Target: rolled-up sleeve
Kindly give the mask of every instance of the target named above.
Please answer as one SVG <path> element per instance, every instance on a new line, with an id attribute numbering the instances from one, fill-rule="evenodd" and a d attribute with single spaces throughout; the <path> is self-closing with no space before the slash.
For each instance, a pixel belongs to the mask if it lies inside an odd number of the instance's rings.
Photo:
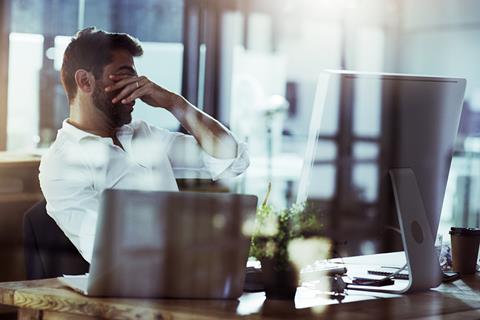
<path id="1" fill-rule="evenodd" d="M 165 143 L 166 150 L 176 178 L 190 178 L 194 177 L 203 178 L 208 178 L 215 180 L 234 177 L 243 173 L 249 167 L 249 157 L 246 143 L 237 141 L 239 140 L 234 138 L 237 144 L 237 153 L 236 157 L 229 159 L 219 159 L 212 156 L 203 150 L 195 138 L 191 135 L 176 132 L 172 132 L 154 127 L 154 130 L 159 139 Z"/>
<path id="2" fill-rule="evenodd" d="M 247 150 L 247 146 L 245 143 L 237 141 L 237 157 L 230 159 L 218 159 L 211 156 L 209 154 L 202 150 L 201 155 L 206 168 L 210 174 L 211 178 L 215 180 L 234 177 L 241 174 L 248 168 L 249 164 L 249 156 Z"/>

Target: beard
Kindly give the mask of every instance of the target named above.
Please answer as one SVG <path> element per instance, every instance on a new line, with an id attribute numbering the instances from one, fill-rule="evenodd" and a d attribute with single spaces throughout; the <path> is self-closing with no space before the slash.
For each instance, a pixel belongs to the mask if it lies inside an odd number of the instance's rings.
<path id="1" fill-rule="evenodd" d="M 112 99 L 119 93 L 117 92 L 110 92 L 108 93 L 104 91 L 104 87 L 100 82 L 95 85 L 95 88 L 92 97 L 93 103 L 95 107 L 103 113 L 112 123 L 115 128 L 117 128 L 129 123 L 132 121 L 131 113 L 133 109 L 134 102 L 128 104 L 116 103 L 112 103 Z"/>

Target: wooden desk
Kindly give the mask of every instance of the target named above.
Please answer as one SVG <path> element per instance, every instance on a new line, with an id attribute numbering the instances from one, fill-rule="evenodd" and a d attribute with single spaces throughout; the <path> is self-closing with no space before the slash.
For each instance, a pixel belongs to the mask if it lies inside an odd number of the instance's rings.
<path id="1" fill-rule="evenodd" d="M 287 319 L 438 319 L 480 319 L 480 275 L 468 277 L 426 292 L 380 299 L 370 293 L 350 292 L 348 300 L 364 299 L 368 300 L 340 304 L 320 297 L 301 298 L 297 293 L 296 306 L 310 306 L 299 309 L 292 303 L 281 301 L 265 301 L 263 293 L 244 294 L 239 301 L 199 300 L 176 300 L 110 299 L 88 298 L 63 287 L 57 279 L 0 283 L 0 303 L 19 308 L 19 319 L 80 319 L 97 318 L 120 319 L 262 319 L 282 318 Z"/>

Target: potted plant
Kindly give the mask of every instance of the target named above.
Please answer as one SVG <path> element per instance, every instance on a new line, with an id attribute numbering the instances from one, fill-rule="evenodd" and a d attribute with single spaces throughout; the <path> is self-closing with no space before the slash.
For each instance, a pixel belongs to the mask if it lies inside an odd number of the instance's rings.
<path id="1" fill-rule="evenodd" d="M 260 261 L 262 268 L 262 277 L 267 299 L 294 299 L 299 279 L 299 267 L 297 262 L 292 259 L 292 254 L 298 257 L 302 256 L 302 248 L 297 247 L 292 250 L 292 245 L 300 239 L 308 239 L 314 237 L 318 237 L 322 229 L 322 225 L 320 221 L 320 211 L 309 203 L 295 204 L 288 208 L 279 210 L 276 209 L 267 203 L 270 190 L 270 185 L 266 198 L 257 211 L 255 226 L 250 251 L 250 256 L 254 257 Z"/>

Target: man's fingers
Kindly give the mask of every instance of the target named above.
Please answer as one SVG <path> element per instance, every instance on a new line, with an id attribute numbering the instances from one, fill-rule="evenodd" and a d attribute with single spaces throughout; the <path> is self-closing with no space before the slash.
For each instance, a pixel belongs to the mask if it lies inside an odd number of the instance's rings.
<path id="1" fill-rule="evenodd" d="M 135 75 L 129 74 L 112 74 L 108 76 L 110 77 L 109 78 L 114 81 L 118 81 L 126 78 L 132 77 Z"/>
<path id="2" fill-rule="evenodd" d="M 141 78 L 137 77 L 128 76 L 128 77 L 118 81 L 113 84 L 104 88 L 106 92 L 113 91 L 120 89 L 128 85 L 129 84 L 134 83 L 140 79 Z"/>
<path id="3" fill-rule="evenodd" d="M 138 76 L 124 75 L 110 75 L 110 79 L 116 83 L 106 87 L 105 90 L 106 92 L 118 90 L 127 85 L 132 83 L 139 82 L 139 83 L 144 82 L 149 80 L 144 76 L 136 77 Z"/>
<path id="4" fill-rule="evenodd" d="M 134 84 L 137 86 L 136 90 L 130 93 L 130 95 L 122 100 L 122 103 L 128 103 L 133 101 L 134 100 L 143 96 L 149 92 L 149 88 L 151 83 L 146 77 L 143 77 L 143 79 Z"/>
<path id="5" fill-rule="evenodd" d="M 134 91 L 126 98 L 121 101 L 123 103 L 129 103 L 133 101 L 138 98 L 140 98 L 146 94 L 148 93 L 148 88 L 147 86 L 143 86 L 138 89 Z"/>
<path id="6" fill-rule="evenodd" d="M 131 82 L 131 83 L 124 87 L 122 91 L 111 101 L 114 103 L 120 101 L 123 103 L 127 103 L 132 101 L 137 98 L 143 95 L 148 91 L 144 90 L 139 91 L 139 89 L 149 88 L 147 87 L 150 83 L 150 81 L 145 77 L 140 77 L 138 81 Z M 136 95 L 135 98 L 130 98 L 132 94 L 136 93 L 134 92 L 141 92 L 141 94 L 140 95 Z"/>
<path id="7" fill-rule="evenodd" d="M 138 85 L 137 87 L 138 81 L 134 81 L 129 84 L 123 87 L 123 88 L 120 93 L 115 96 L 112 101 L 114 103 L 120 101 L 129 95 L 139 87 Z"/>

